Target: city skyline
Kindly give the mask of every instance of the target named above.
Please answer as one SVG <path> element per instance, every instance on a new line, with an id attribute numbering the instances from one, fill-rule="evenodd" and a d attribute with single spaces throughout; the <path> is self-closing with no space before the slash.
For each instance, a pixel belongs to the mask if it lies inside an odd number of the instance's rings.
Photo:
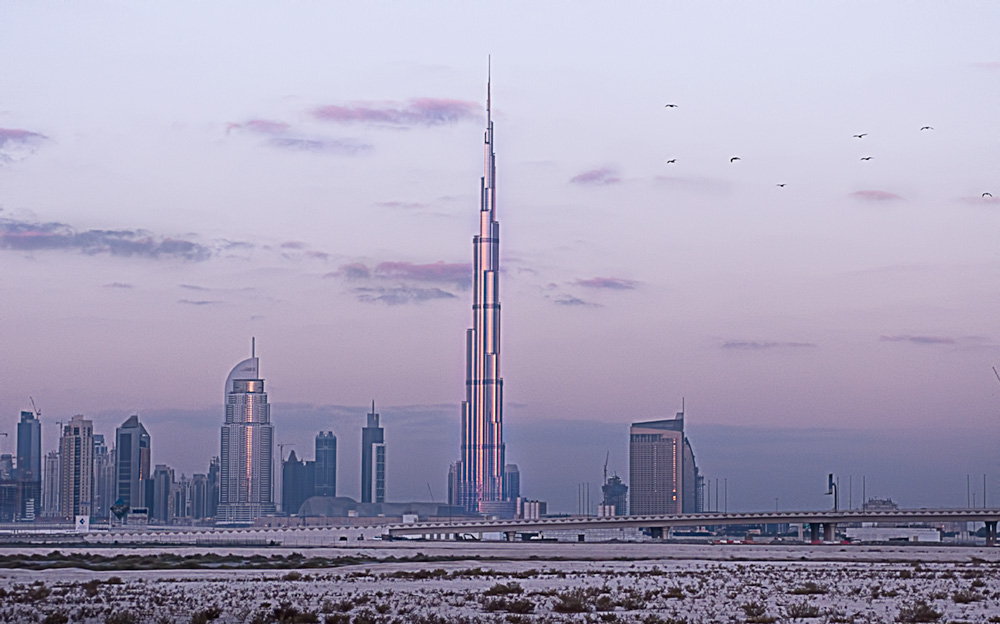
<path id="1" fill-rule="evenodd" d="M 668 417 L 686 396 L 690 431 L 706 478 L 729 477 L 731 494 L 765 508 L 790 470 L 808 467 L 786 505 L 819 506 L 826 472 L 882 474 L 879 493 L 918 504 L 965 502 L 965 474 L 1000 473 L 1000 462 L 981 433 L 995 430 L 1000 388 L 989 367 L 1000 362 L 1000 339 L 992 311 L 997 306 L 1000 136 L 1000 59 L 988 25 L 1000 21 L 1000 8 L 983 2 L 941 8 L 892 2 L 871 6 L 806 7 L 782 2 L 760 7 L 526 5 L 454 8 L 247 5 L 239 12 L 180 3 L 167 7 L 0 6 L 0 72 L 8 88 L 0 107 L 0 250 L 5 268 L 0 343 L 4 356 L 0 416 L 8 433 L 33 395 L 41 410 L 43 452 L 56 448 L 56 422 L 81 413 L 105 434 L 137 412 L 155 439 L 154 461 L 188 474 L 205 472 L 219 434 L 218 384 L 251 335 L 266 349 L 277 439 L 309 448 L 317 431 L 355 432 L 373 395 L 392 422 L 393 438 L 428 442 L 394 447 L 387 457 L 388 499 L 423 498 L 429 478 L 440 501 L 454 452 L 465 346 L 455 332 L 468 326 L 470 208 L 478 204 L 482 72 L 488 53 L 502 94 L 492 112 L 503 128 L 504 317 L 505 439 L 527 495 L 571 511 L 577 481 L 597 485 L 608 445 L 618 474 L 625 473 L 628 423 Z M 344 495 L 357 495 L 359 452 L 353 443 L 341 447 Z M 942 468 L 927 461 L 943 436 L 956 460 Z M 538 457 L 574 462 L 552 474 Z M 844 461 L 829 449 L 848 447 L 856 461 Z M 418 448 L 435 450 L 434 462 L 417 457 Z"/>

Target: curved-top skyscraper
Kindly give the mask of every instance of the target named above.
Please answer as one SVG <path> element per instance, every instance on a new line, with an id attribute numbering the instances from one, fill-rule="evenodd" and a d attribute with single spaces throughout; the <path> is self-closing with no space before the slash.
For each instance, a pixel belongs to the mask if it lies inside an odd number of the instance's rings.
<path id="1" fill-rule="evenodd" d="M 250 524 L 255 518 L 274 513 L 272 468 L 273 464 L 273 427 L 270 423 L 269 407 L 263 381 L 259 376 L 259 361 L 252 350 L 252 357 L 237 364 L 227 378 L 225 388 L 225 421 L 221 431 L 220 478 L 220 497 L 216 520 L 221 523 Z"/>
<path id="2" fill-rule="evenodd" d="M 496 171 L 490 99 L 490 85 L 488 80 L 487 107 L 487 122 L 485 134 L 485 165 L 480 194 L 479 234 L 473 237 L 473 326 L 466 332 L 466 399 L 462 403 L 462 429 L 461 458 L 458 464 L 456 503 L 473 513 L 503 512 L 505 505 L 503 470 L 505 465 L 502 431 L 502 379 L 500 375 L 499 225 L 495 212 L 496 190 Z"/>

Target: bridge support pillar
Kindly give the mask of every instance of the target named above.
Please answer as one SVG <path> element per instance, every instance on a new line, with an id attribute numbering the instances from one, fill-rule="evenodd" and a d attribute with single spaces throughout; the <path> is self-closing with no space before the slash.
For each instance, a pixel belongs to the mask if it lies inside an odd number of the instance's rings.
<path id="1" fill-rule="evenodd" d="M 818 523 L 812 522 L 814 523 L 810 523 L 810 541 L 814 543 L 820 541 L 820 536 L 819 532 L 820 526 Z"/>
<path id="2" fill-rule="evenodd" d="M 650 530 L 650 536 L 654 539 L 662 539 L 664 531 L 662 527 L 651 527 Z"/>
<path id="3" fill-rule="evenodd" d="M 504 533 L 506 541 L 511 542 L 517 541 L 516 540 L 516 532 L 514 531 L 508 531 Z"/>
<path id="4" fill-rule="evenodd" d="M 986 546 L 993 546 L 997 545 L 997 529 L 998 521 L 985 521 L 985 530 Z"/>
<path id="5" fill-rule="evenodd" d="M 835 540 L 836 536 L 836 524 L 831 522 L 823 524 L 823 540 L 827 542 L 831 542 Z"/>

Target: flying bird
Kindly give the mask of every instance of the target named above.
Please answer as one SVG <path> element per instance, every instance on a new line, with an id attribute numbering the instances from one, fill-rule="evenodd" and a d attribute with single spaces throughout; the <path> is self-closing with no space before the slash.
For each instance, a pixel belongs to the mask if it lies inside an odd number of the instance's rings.
<path id="1" fill-rule="evenodd" d="M 921 131 L 926 130 L 934 130 L 934 128 L 930 126 L 924 126 L 920 128 Z"/>
<path id="2" fill-rule="evenodd" d="M 671 164 L 676 163 L 676 159 L 670 159 L 666 161 L 666 164 Z"/>
<path id="3" fill-rule="evenodd" d="M 860 139 L 867 135 L 867 133 L 862 133 L 860 134 L 856 134 L 852 136 L 855 138 L 856 138 Z"/>
<path id="4" fill-rule="evenodd" d="M 731 163 L 741 159 L 740 157 L 736 156 L 735 156 L 730 159 L 730 161 Z"/>
<path id="5" fill-rule="evenodd" d="M 873 158 L 870 156 L 865 156 L 867 157 L 863 157 L 859 160 L 866 161 L 870 160 Z"/>
<path id="6" fill-rule="evenodd" d="M 786 186 L 786 183 L 779 183 L 775 185 L 778 187 L 782 187 L 782 188 Z"/>
<path id="7" fill-rule="evenodd" d="M 679 107 L 675 104 L 665 104 L 665 107 L 672 108 L 674 108 Z"/>
<path id="8" fill-rule="evenodd" d="M 984 192 L 982 195 L 983 198 L 988 197 L 992 198 L 993 197 L 991 193 L 987 192 Z"/>

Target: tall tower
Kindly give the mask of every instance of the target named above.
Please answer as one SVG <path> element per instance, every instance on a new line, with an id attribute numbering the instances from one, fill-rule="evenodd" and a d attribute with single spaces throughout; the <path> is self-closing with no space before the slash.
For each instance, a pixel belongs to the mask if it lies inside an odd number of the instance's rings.
<path id="1" fill-rule="evenodd" d="M 34 412 L 21 411 L 17 429 L 17 450 L 16 463 L 20 493 L 20 508 L 17 513 L 22 520 L 32 520 L 41 513 L 42 472 L 41 429 L 40 423 Z"/>
<path id="2" fill-rule="evenodd" d="M 115 484 L 114 503 L 120 500 L 127 506 L 129 511 L 136 509 L 151 509 L 152 503 L 151 438 L 144 426 L 140 423 L 138 415 L 134 414 L 116 429 Z"/>
<path id="3" fill-rule="evenodd" d="M 225 388 L 225 420 L 221 434 L 220 496 L 217 517 L 218 523 L 241 524 L 252 523 L 254 519 L 276 512 L 273 497 L 273 427 L 270 423 L 269 407 L 263 381 L 259 376 L 259 361 L 252 348 L 252 357 L 237 364 L 227 378 Z"/>
<path id="4" fill-rule="evenodd" d="M 490 83 L 488 79 L 486 112 L 487 118 L 484 146 L 485 160 L 480 192 L 479 234 L 473 237 L 473 325 L 466 333 L 466 397 L 462 404 L 461 458 L 459 464 L 457 503 L 473 514 L 499 511 L 505 498 L 503 472 L 505 463 L 502 433 L 502 380 L 500 373 L 499 227 L 495 213 L 496 188 L 493 125 L 491 118 Z"/>
<path id="5" fill-rule="evenodd" d="M 315 439 L 315 482 L 314 495 L 336 497 L 337 438 L 332 431 L 318 433 Z"/>
<path id="6" fill-rule="evenodd" d="M 379 423 L 379 414 L 375 412 L 375 405 L 373 400 L 372 405 L 372 412 L 367 415 L 367 426 L 362 429 L 362 470 L 361 503 L 383 503 L 385 498 L 385 453 L 384 432 Z"/>
<path id="7" fill-rule="evenodd" d="M 63 428 L 63 432 L 60 442 L 61 468 L 61 488 L 60 515 L 65 518 L 72 518 L 76 516 L 90 516 L 92 512 L 93 476 L 94 456 L 93 423 L 80 415 L 75 415 Z"/>
<path id="8" fill-rule="evenodd" d="M 703 480 L 697 467 L 691 445 L 684 432 L 684 411 L 677 413 L 675 419 L 633 423 L 630 429 L 630 492 L 628 508 L 630 514 L 639 515 L 695 513 L 701 511 L 699 486 Z"/>

